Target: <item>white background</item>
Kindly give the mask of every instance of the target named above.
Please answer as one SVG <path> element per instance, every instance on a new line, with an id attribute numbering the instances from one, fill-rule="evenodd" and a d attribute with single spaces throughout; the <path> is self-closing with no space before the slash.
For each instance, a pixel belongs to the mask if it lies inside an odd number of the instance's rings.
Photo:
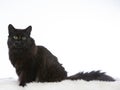
<path id="1" fill-rule="evenodd" d="M 112 76 L 116 78 L 120 78 L 120 62 L 119 64 L 120 58 L 120 1 L 118 0 L 0 0 L 0 78 L 5 78 L 10 77 L 17 78 L 15 71 L 10 62 L 8 56 L 7 38 L 8 36 L 8 24 L 12 24 L 17 28 L 23 28 L 23 29 L 30 25 L 33 27 L 32 34 L 31 36 L 35 39 L 37 45 L 42 45 L 48 48 L 52 53 L 58 57 L 60 63 L 62 63 L 65 68 L 68 72 L 68 76 L 76 73 L 80 71 L 86 71 L 84 72 L 95 70 L 101 70 Z"/>

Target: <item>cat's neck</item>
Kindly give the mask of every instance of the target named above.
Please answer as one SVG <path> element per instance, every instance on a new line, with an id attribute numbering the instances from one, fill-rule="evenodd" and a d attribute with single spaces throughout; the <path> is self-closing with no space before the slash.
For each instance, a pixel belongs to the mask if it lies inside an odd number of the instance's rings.
<path id="1" fill-rule="evenodd" d="M 15 65 L 15 68 L 17 64 L 23 65 L 27 62 L 33 60 L 37 53 L 37 51 L 38 51 L 36 46 L 31 47 L 29 50 L 18 51 L 20 50 L 16 50 L 12 51 L 14 50 L 9 50 L 9 56 L 10 60 L 14 67 Z"/>

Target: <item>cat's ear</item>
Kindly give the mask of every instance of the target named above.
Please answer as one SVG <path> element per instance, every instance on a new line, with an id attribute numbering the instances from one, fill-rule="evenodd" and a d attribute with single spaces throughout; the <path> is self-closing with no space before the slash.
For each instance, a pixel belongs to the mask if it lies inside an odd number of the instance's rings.
<path id="1" fill-rule="evenodd" d="M 32 28 L 32 26 L 28 26 L 26 29 L 26 33 L 30 36 Z"/>
<path id="2" fill-rule="evenodd" d="M 8 30 L 9 34 L 15 31 L 15 29 L 12 24 L 9 24 L 8 26 Z"/>

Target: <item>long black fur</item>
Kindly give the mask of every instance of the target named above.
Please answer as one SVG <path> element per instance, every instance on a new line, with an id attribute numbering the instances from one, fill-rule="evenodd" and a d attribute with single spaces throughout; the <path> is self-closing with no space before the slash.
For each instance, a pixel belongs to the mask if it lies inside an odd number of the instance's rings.
<path id="1" fill-rule="evenodd" d="M 96 71 L 93 71 L 89 72 L 85 72 L 87 73 L 81 72 L 69 77 L 67 77 L 67 79 L 76 80 L 80 79 L 88 81 L 94 80 L 107 81 L 115 81 L 113 78 L 105 74 L 105 72 Z"/>
<path id="2" fill-rule="evenodd" d="M 67 73 L 62 65 L 62 64 L 59 63 L 57 57 L 52 54 L 48 49 L 42 46 L 36 46 L 34 40 L 30 35 L 32 28 L 31 26 L 30 26 L 25 29 L 16 29 L 10 24 L 8 27 L 8 31 L 9 33 L 8 38 L 8 42 L 9 54 L 9 58 L 13 66 L 15 67 L 17 75 L 18 75 L 20 83 L 19 85 L 21 86 L 25 86 L 26 84 L 27 83 L 35 81 L 38 82 L 56 82 L 67 79 L 75 80 L 79 79 L 88 80 L 86 81 L 95 80 L 110 81 L 114 81 L 114 79 L 113 78 L 109 76 L 104 73 L 102 73 L 99 71 L 93 71 L 89 73 L 82 73 L 82 72 L 72 76 L 68 77 L 67 78 Z"/>

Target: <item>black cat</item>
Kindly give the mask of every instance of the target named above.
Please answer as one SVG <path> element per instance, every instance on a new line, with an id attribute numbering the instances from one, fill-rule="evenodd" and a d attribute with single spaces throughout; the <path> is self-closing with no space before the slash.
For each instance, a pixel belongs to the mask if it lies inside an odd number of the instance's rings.
<path id="1" fill-rule="evenodd" d="M 101 71 L 93 71 L 89 73 L 79 73 L 75 75 L 68 77 L 67 78 L 67 73 L 62 65 L 62 64 L 59 63 L 57 57 L 52 54 L 49 50 L 42 46 L 36 46 L 34 41 L 32 37 L 30 35 L 32 28 L 31 26 L 30 26 L 25 29 L 16 29 L 10 24 L 8 27 L 9 34 L 8 39 L 9 57 L 10 60 L 13 66 L 15 67 L 17 75 L 18 75 L 20 83 L 19 85 L 23 86 L 27 83 L 35 81 L 38 82 L 55 82 L 67 79 L 75 80 L 79 79 L 88 80 L 86 81 L 93 80 L 111 81 L 113 81 L 115 80 L 111 77 L 105 74 L 100 72 Z"/>

